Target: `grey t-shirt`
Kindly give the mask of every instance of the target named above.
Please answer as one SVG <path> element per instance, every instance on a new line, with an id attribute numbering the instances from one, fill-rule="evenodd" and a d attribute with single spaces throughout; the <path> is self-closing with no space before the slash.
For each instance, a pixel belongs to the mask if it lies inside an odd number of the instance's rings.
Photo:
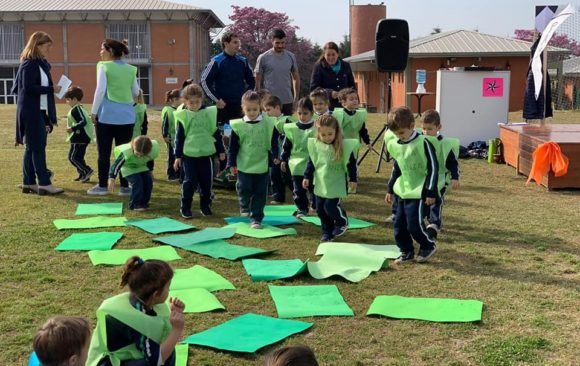
<path id="1" fill-rule="evenodd" d="M 272 48 L 258 56 L 254 73 L 262 75 L 263 86 L 280 99 L 283 104 L 293 103 L 292 78 L 291 73 L 295 72 L 298 68 L 294 54 L 286 50 L 279 54 L 275 53 Z"/>

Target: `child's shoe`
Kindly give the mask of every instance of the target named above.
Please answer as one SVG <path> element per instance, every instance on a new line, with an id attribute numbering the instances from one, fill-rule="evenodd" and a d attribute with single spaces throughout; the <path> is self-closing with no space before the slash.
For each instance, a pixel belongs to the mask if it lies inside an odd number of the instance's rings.
<path id="1" fill-rule="evenodd" d="M 120 187 L 118 195 L 121 196 L 130 196 L 132 192 L 132 189 L 129 187 Z"/>
<path id="2" fill-rule="evenodd" d="M 90 178 L 94 172 L 91 168 L 84 176 L 82 176 L 79 180 L 79 181 L 84 183 L 89 181 L 90 179 Z"/>
<path id="3" fill-rule="evenodd" d="M 323 235 L 321 237 L 320 242 L 329 242 L 333 240 L 335 238 L 331 235 L 333 234 L 323 233 Z"/>
<path id="4" fill-rule="evenodd" d="M 294 210 L 293 216 L 297 218 L 301 218 L 305 216 L 308 216 L 308 212 L 307 211 L 297 210 L 295 212 Z"/>
<path id="5" fill-rule="evenodd" d="M 429 234 L 430 238 L 435 239 L 437 238 L 439 231 L 439 229 L 438 225 L 434 224 L 429 224 L 426 228 L 427 233 Z"/>
<path id="6" fill-rule="evenodd" d="M 107 187 L 100 187 L 98 184 L 87 190 L 87 194 L 90 195 L 98 195 L 103 196 L 108 194 L 109 193 L 107 189 Z"/>
<path id="7" fill-rule="evenodd" d="M 81 174 L 79 174 L 78 177 L 74 178 L 73 181 L 80 181 L 83 177 L 83 175 Z"/>
<path id="8" fill-rule="evenodd" d="M 145 207 L 137 207 L 133 208 L 133 211 L 139 212 L 143 212 L 147 210 L 149 208 Z"/>
<path id="9" fill-rule="evenodd" d="M 344 225 L 346 226 L 337 227 L 333 230 L 332 235 L 334 238 L 339 237 L 345 234 L 348 228 L 348 226 Z"/>
<path id="10" fill-rule="evenodd" d="M 284 204 L 284 202 L 273 200 L 269 202 L 271 203 L 269 204 L 274 205 L 280 205 Z"/>
<path id="11" fill-rule="evenodd" d="M 213 213 L 211 209 L 209 208 L 205 209 L 201 209 L 200 211 L 201 215 L 205 217 L 213 215 Z"/>
<path id="12" fill-rule="evenodd" d="M 250 226 L 253 229 L 261 229 L 262 227 L 262 226 L 261 222 L 255 221 L 253 221 Z"/>
<path id="13" fill-rule="evenodd" d="M 250 212 L 240 211 L 240 216 L 243 217 L 250 217 Z"/>
<path id="14" fill-rule="evenodd" d="M 417 262 L 422 263 L 426 262 L 436 253 L 437 249 L 437 248 L 434 244 L 433 248 L 429 249 L 421 249 L 417 257 Z"/>
<path id="15" fill-rule="evenodd" d="M 394 263 L 397 264 L 411 263 L 415 261 L 413 252 L 409 252 L 405 253 L 401 253 L 401 255 L 397 258 L 395 259 Z"/>
<path id="16" fill-rule="evenodd" d="M 193 218 L 193 216 L 191 210 L 192 209 L 181 209 L 180 211 L 181 217 L 185 219 L 189 219 Z"/>
<path id="17" fill-rule="evenodd" d="M 391 214 L 390 216 L 385 219 L 385 223 L 389 223 L 390 224 L 394 223 L 395 218 L 395 214 Z"/>

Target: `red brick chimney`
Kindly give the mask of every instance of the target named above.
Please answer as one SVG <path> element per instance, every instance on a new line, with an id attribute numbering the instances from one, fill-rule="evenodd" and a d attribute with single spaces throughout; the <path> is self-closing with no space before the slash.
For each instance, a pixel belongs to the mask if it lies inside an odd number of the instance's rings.
<path id="1" fill-rule="evenodd" d="M 375 46 L 375 38 L 376 26 L 379 20 L 386 18 L 386 6 L 381 3 L 380 5 L 350 5 L 351 27 L 351 56 L 353 56 L 367 51 L 374 50 Z"/>

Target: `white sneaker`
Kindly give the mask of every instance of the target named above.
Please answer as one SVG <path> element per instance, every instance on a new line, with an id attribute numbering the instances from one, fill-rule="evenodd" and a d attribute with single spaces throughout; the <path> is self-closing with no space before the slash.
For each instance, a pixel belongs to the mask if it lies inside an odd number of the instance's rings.
<path id="1" fill-rule="evenodd" d="M 98 184 L 87 190 L 87 194 L 90 195 L 96 195 L 103 196 L 108 194 L 109 193 L 106 187 L 100 187 Z"/>
<path id="2" fill-rule="evenodd" d="M 252 222 L 250 226 L 253 229 L 260 229 L 262 228 L 262 224 L 259 222 Z"/>
<path id="3" fill-rule="evenodd" d="M 243 217 L 250 217 L 250 213 L 248 212 L 240 212 L 240 216 Z"/>
<path id="4" fill-rule="evenodd" d="M 393 215 L 392 213 L 390 216 L 385 219 L 385 223 L 394 223 L 395 217 L 394 213 Z"/>

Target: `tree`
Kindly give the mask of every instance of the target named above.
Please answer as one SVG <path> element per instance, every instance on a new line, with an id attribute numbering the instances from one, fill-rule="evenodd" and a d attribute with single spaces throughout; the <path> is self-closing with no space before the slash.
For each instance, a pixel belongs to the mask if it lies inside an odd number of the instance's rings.
<path id="1" fill-rule="evenodd" d="M 339 46 L 339 52 L 341 56 L 341 58 L 346 58 L 351 56 L 351 46 L 350 37 L 347 35 L 343 35 L 343 40 L 339 43 L 338 48 Z"/>
<path id="2" fill-rule="evenodd" d="M 551 46 L 562 48 L 569 49 L 574 56 L 580 56 L 580 44 L 574 40 L 569 38 L 568 35 L 555 33 L 551 39 L 548 44 Z M 526 29 L 516 29 L 514 32 L 514 38 L 520 40 L 532 42 L 534 41 L 534 37 L 535 31 Z"/>

